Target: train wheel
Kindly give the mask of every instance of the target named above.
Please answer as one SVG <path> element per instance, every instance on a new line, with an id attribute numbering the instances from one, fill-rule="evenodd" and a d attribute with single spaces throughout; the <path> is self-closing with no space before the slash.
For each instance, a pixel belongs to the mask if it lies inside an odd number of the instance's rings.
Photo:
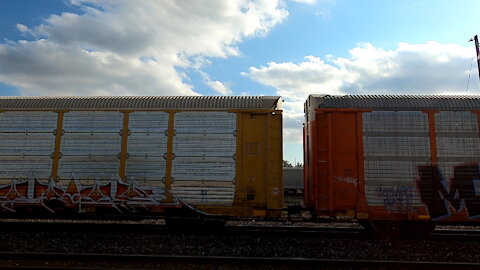
<path id="1" fill-rule="evenodd" d="M 373 220 L 370 220 L 369 225 L 370 226 L 368 226 L 371 230 L 376 236 L 385 237 L 398 237 L 402 232 L 402 226 L 401 222 L 397 221 L 374 220 Z"/>

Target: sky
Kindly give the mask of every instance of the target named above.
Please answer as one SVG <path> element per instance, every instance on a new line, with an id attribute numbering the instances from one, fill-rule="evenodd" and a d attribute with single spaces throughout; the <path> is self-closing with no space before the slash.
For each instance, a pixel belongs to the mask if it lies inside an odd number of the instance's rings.
<path id="1" fill-rule="evenodd" d="M 117 95 L 254 95 L 281 96 L 283 100 L 284 138 L 284 158 L 292 163 L 303 163 L 302 144 L 303 103 L 310 94 L 480 94 L 480 83 L 475 56 L 475 44 L 468 39 L 480 33 L 480 1 L 470 0 L 447 1 L 443 0 L 216 0 L 0 0 L 0 96 Z"/>

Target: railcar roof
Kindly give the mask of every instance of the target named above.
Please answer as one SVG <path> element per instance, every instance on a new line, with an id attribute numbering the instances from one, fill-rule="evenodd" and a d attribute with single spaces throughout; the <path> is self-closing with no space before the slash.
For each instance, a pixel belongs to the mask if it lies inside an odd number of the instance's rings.
<path id="1" fill-rule="evenodd" d="M 46 110 L 57 110 L 64 109 L 68 110 L 77 109 L 105 109 L 116 110 L 127 109 L 131 110 L 142 109 L 148 109 L 201 110 L 217 110 L 240 109 L 281 109 L 281 99 L 277 96 L 57 96 L 35 97 L 26 97 L 0 97 L 0 110 L 33 110 L 37 109 Z"/>
<path id="2" fill-rule="evenodd" d="M 437 110 L 480 110 L 480 95 L 476 96 L 460 95 L 309 95 L 310 108 L 356 108 L 378 110 Z"/>

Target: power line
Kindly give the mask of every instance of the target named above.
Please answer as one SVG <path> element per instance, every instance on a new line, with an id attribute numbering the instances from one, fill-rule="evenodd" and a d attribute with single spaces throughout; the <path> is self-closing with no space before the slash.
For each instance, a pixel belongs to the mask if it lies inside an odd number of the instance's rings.
<path id="1" fill-rule="evenodd" d="M 469 85 L 469 81 L 471 76 L 471 74 L 473 63 L 475 59 L 475 57 L 473 57 L 471 63 L 469 72 L 468 77 L 466 89 L 465 93 L 466 92 L 468 92 Z"/>

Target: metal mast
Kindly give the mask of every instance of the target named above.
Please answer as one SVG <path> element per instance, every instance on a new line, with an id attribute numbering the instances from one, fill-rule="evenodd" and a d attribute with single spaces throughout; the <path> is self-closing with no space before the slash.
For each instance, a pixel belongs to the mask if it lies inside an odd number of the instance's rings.
<path id="1" fill-rule="evenodd" d="M 474 38 L 469 40 L 470 41 L 475 41 L 476 51 L 477 59 L 477 63 L 479 74 L 479 81 L 480 79 L 480 53 L 478 37 L 479 36 L 475 35 Z"/>

